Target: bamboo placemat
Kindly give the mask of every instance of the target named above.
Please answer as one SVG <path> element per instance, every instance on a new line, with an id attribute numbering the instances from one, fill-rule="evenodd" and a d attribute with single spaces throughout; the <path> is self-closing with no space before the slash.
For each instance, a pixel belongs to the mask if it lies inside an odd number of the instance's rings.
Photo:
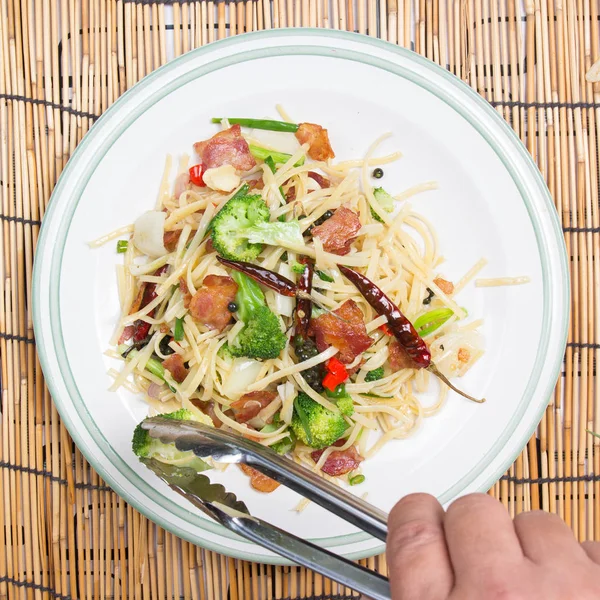
<path id="1" fill-rule="evenodd" d="M 598 357 L 600 269 L 597 137 L 600 133 L 600 87 L 586 82 L 585 73 L 600 55 L 598 5 L 594 0 L 454 0 L 251 0 L 235 2 L 197 2 L 105 0 L 0 0 L 0 56 L 1 208 L 0 347 L 2 386 L 2 411 L 0 435 L 0 600 L 8 598 L 122 598 L 165 599 L 352 598 L 354 593 L 303 569 L 274 567 L 233 560 L 183 542 L 142 517 L 107 487 L 75 448 L 54 407 L 43 380 L 33 337 L 30 297 L 33 254 L 50 193 L 69 156 L 97 117 L 122 93 L 155 68 L 192 48 L 235 34 L 274 27 L 319 26 L 360 32 L 409 47 L 448 68 L 490 101 L 521 137 L 544 175 L 562 220 L 572 279 L 572 316 L 562 376 L 537 432 L 506 475 L 489 491 L 513 513 L 540 508 L 560 514 L 581 539 L 600 539 L 600 440 L 586 433 L 587 428 L 600 431 L 600 408 L 596 366 Z M 386 573 L 383 556 L 361 562 Z"/>

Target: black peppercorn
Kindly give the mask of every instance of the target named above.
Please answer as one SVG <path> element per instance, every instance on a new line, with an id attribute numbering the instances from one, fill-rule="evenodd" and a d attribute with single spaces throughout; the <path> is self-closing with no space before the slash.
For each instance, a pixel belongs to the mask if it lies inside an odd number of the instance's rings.
<path id="1" fill-rule="evenodd" d="M 230 302 L 229 304 L 228 302 L 227 308 L 230 312 L 234 313 L 237 312 L 238 308 L 237 304 L 234 302 Z"/>
<path id="2" fill-rule="evenodd" d="M 379 168 L 374 169 L 372 176 L 376 179 L 380 179 L 383 177 L 384 173 L 383 169 Z"/>

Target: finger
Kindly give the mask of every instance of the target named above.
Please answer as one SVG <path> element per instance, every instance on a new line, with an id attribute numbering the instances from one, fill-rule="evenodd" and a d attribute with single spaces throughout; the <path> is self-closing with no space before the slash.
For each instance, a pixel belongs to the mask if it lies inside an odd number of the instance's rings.
<path id="1" fill-rule="evenodd" d="M 453 586 L 453 575 L 444 537 L 443 523 L 444 511 L 438 501 L 432 496 L 425 494 L 412 494 L 402 499 L 393 509 L 388 520 L 387 556 L 393 600 L 445 600 L 449 595 Z"/>
<path id="2" fill-rule="evenodd" d="M 523 560 L 523 554 L 509 514 L 498 501 L 484 494 L 471 494 L 457 500 L 448 508 L 444 523 L 447 544 L 456 578 L 460 580 L 462 575 L 475 575 L 479 573 L 483 576 L 491 571 L 500 571 Z"/>
<path id="3" fill-rule="evenodd" d="M 581 546 L 591 560 L 600 565 L 600 542 L 585 541 L 581 545 Z"/>
<path id="4" fill-rule="evenodd" d="M 556 515 L 539 511 L 518 514 L 514 520 L 514 527 L 525 556 L 537 564 L 564 563 L 566 558 L 570 561 L 577 558 L 584 559 L 585 553 L 567 525 Z"/>

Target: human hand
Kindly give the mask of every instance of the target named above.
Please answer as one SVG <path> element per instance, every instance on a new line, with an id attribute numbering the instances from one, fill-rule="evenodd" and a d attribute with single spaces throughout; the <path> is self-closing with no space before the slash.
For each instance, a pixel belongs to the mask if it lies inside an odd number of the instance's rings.
<path id="1" fill-rule="evenodd" d="M 600 542 L 578 543 L 569 528 L 558 516 L 538 511 L 519 514 L 513 521 L 503 506 L 496 500 L 484 494 L 472 494 L 456 500 L 446 512 L 435 498 L 426 494 L 413 494 L 402 499 L 390 513 L 387 543 L 387 557 L 393 600 L 600 600 Z"/>

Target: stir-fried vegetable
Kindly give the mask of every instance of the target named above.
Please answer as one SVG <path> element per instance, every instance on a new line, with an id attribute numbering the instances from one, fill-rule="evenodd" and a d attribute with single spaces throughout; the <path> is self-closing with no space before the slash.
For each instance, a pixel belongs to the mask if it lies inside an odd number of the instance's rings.
<path id="1" fill-rule="evenodd" d="M 191 183 L 197 186 L 201 187 L 205 187 L 206 185 L 203 178 L 203 164 L 198 164 L 189 168 L 189 178 Z"/>
<path id="2" fill-rule="evenodd" d="M 299 128 L 298 124 L 275 120 L 265 119 L 239 118 L 227 118 L 226 120 L 232 125 L 238 124 L 242 126 L 251 128 L 283 132 L 295 133 Z M 212 123 L 221 123 L 224 119 L 216 117 L 211 119 Z"/>
<path id="3" fill-rule="evenodd" d="M 211 468 L 210 465 L 195 455 L 193 451 L 181 451 L 177 449 L 174 443 L 164 443 L 157 439 L 150 436 L 147 430 L 143 429 L 141 423 L 135 427 L 132 442 L 132 449 L 135 455 L 141 458 L 153 458 L 165 463 L 192 468 L 198 472 L 204 471 Z M 205 419 L 196 414 L 186 409 L 181 409 L 171 413 L 160 415 L 163 417 L 169 419 L 201 422 L 205 424 L 211 424 L 210 419 Z"/>
<path id="4" fill-rule="evenodd" d="M 315 272 L 321 280 L 327 282 L 331 283 L 334 282 L 334 278 L 329 275 L 323 271 L 319 270 L 316 270 Z"/>
<path id="5" fill-rule="evenodd" d="M 349 485 L 354 486 L 354 485 L 358 485 L 364 482 L 366 479 L 365 475 L 361 474 L 357 474 L 357 475 L 349 477 L 348 479 Z"/>
<path id="6" fill-rule="evenodd" d="M 323 380 L 323 385 L 327 390 L 334 391 L 338 385 L 342 383 L 348 379 L 348 373 L 346 367 L 340 360 L 335 357 L 331 357 L 326 364 L 327 374 Z"/>
<path id="7" fill-rule="evenodd" d="M 365 382 L 371 382 L 376 381 L 383 378 L 384 374 L 384 370 L 383 366 L 376 369 L 369 371 L 365 377 Z"/>
<path id="8" fill-rule="evenodd" d="M 250 152 L 254 157 L 254 158 L 265 161 L 269 156 L 277 164 L 283 164 L 290 160 L 291 156 L 290 154 L 274 151 L 251 144 L 249 146 Z M 294 166 L 298 167 L 304 165 L 305 159 L 303 156 Z"/>
<path id="9" fill-rule="evenodd" d="M 373 192 L 375 199 L 381 207 L 383 209 L 390 214 L 394 209 L 394 205 L 395 199 L 381 187 L 373 189 Z M 379 222 L 384 222 L 375 211 L 371 207 L 371 214 L 374 219 Z"/>
<path id="10" fill-rule="evenodd" d="M 238 316 L 246 325 L 229 346 L 229 352 L 235 357 L 243 356 L 258 359 L 269 359 L 278 357 L 287 342 L 287 338 L 281 327 L 280 320 L 267 306 L 264 295 L 259 285 L 243 273 L 233 271 L 231 275 L 239 286 L 236 298 L 236 303 L 238 307 Z"/>
<path id="11" fill-rule="evenodd" d="M 327 396 L 336 400 L 336 404 L 342 415 L 351 416 L 354 412 L 354 405 L 351 396 L 347 393 L 345 384 L 342 383 L 336 387 L 333 391 L 327 390 L 325 391 Z"/>
<path id="12" fill-rule="evenodd" d="M 263 249 L 263 244 L 276 245 L 303 245 L 303 240 L 298 221 L 281 222 L 277 221 L 269 222 L 270 213 L 269 208 L 261 197 L 257 195 L 241 196 L 236 195 L 230 199 L 214 217 L 211 224 L 212 244 L 220 255 L 232 260 L 247 261 L 255 259 Z"/>
<path id="13" fill-rule="evenodd" d="M 417 318 L 414 322 L 414 326 L 420 336 L 426 336 L 433 332 L 443 325 L 454 313 L 450 308 L 439 308 L 427 312 Z"/>
<path id="14" fill-rule="evenodd" d="M 129 243 L 127 240 L 118 240 L 117 242 L 116 249 L 117 253 L 124 253 L 127 251 Z"/>
<path id="15" fill-rule="evenodd" d="M 183 318 L 176 318 L 173 337 L 175 341 L 182 341 L 184 337 L 183 320 Z"/>
<path id="16" fill-rule="evenodd" d="M 291 427 L 298 439 L 303 443 L 317 449 L 324 448 L 331 445 L 343 436 L 348 427 L 346 422 L 341 414 L 337 414 L 327 409 L 313 400 L 306 394 L 300 393 L 294 401 L 294 413 L 292 419 Z"/>

